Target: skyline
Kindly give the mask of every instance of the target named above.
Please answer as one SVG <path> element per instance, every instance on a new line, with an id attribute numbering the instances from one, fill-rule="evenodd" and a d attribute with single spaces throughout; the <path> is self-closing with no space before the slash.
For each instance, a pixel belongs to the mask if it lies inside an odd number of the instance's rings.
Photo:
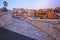
<path id="1" fill-rule="evenodd" d="M 33 9 L 40 9 L 47 8 L 51 8 L 60 7 L 60 2 L 59 4 L 60 0 L 6 0 L 8 3 L 8 9 L 18 8 L 22 8 Z M 3 0 L 0 0 L 0 8 L 4 7 L 3 6 Z"/>

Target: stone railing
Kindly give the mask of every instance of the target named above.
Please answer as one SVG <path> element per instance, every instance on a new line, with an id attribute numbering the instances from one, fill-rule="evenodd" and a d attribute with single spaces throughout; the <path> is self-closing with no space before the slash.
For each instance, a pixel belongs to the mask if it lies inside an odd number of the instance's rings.
<path id="1" fill-rule="evenodd" d="M 47 36 L 49 36 L 55 40 L 60 40 L 60 22 L 59 24 L 60 20 L 56 19 L 36 19 L 28 17 L 28 18 L 25 19 L 25 20 L 36 27 L 40 29 L 46 33 L 49 35 Z"/>
<path id="2" fill-rule="evenodd" d="M 12 17 L 11 12 L 4 12 L 0 13 L 0 27 L 7 25 L 11 23 L 12 23 Z"/>

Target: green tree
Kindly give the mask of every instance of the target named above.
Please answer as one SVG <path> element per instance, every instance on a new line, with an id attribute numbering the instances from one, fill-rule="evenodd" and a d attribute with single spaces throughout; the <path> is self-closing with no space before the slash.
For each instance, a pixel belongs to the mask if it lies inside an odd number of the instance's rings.
<path id="1" fill-rule="evenodd" d="M 3 1 L 4 6 L 6 6 L 7 8 L 8 4 L 7 1 Z"/>
<path id="2" fill-rule="evenodd" d="M 7 1 L 3 1 L 4 6 L 3 7 L 3 11 L 7 11 L 7 7 L 8 5 Z"/>

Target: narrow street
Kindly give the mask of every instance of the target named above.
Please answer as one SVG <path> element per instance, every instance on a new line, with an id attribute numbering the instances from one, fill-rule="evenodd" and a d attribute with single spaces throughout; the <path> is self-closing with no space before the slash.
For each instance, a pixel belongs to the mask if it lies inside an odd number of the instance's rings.
<path id="1" fill-rule="evenodd" d="M 31 38 L 33 38 L 37 40 L 51 40 L 51 38 L 45 33 L 39 29 L 34 27 L 34 26 L 30 24 L 24 20 L 18 19 L 14 19 L 14 17 L 12 22 L 14 23 L 4 26 L 6 27 L 3 27 L 9 30 L 17 33 L 20 34 L 27 36 Z"/>

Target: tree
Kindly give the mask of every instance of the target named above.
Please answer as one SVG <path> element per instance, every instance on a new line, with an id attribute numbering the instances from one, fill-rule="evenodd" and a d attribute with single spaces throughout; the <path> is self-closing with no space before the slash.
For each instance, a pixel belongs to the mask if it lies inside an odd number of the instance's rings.
<path id="1" fill-rule="evenodd" d="M 3 11 L 8 11 L 7 8 L 8 4 L 7 1 L 3 1 L 4 6 L 3 7 Z"/>
<path id="2" fill-rule="evenodd" d="M 7 1 L 3 1 L 4 7 L 7 7 L 8 5 Z"/>

